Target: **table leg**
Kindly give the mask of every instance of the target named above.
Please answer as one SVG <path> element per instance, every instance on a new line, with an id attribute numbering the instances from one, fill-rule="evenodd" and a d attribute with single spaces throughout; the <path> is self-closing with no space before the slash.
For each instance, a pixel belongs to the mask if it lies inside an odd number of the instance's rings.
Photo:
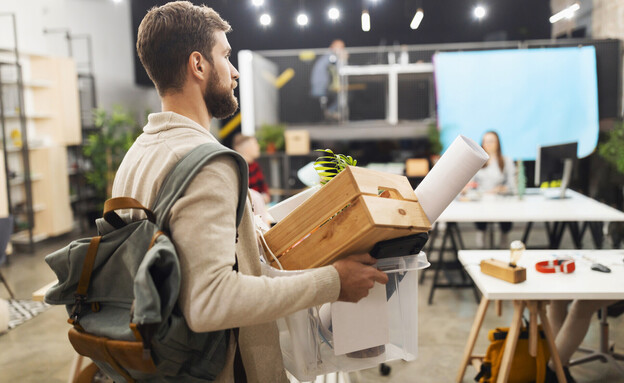
<path id="1" fill-rule="evenodd" d="M 558 352 L 556 348 L 554 336 L 550 323 L 546 314 L 545 306 L 547 302 L 543 301 L 538 301 L 538 309 L 540 318 L 547 342 L 549 346 L 551 353 L 551 357 L 553 361 L 555 366 L 555 370 L 557 378 L 560 383 L 566 383 L 566 379 Z"/>
<path id="2" fill-rule="evenodd" d="M 495 300 L 495 311 L 497 316 L 500 317 L 502 316 L 502 300 Z"/>
<path id="3" fill-rule="evenodd" d="M 429 258 L 432 259 L 433 253 L 433 248 L 435 240 L 437 236 L 438 230 L 438 224 L 434 222 L 434 225 L 428 240 L 428 246 L 427 251 L 426 253 Z M 421 269 L 420 274 L 419 284 L 422 284 L 424 280 L 426 269 Z"/>
<path id="4" fill-rule="evenodd" d="M 570 222 L 569 224 L 570 232 L 572 236 L 573 242 L 576 249 L 581 249 L 582 247 L 582 237 L 578 222 Z"/>
<path id="5" fill-rule="evenodd" d="M 603 223 L 601 222 L 589 222 L 589 227 L 591 232 L 595 247 L 598 249 L 602 249 L 603 245 L 604 236 L 603 233 Z"/>
<path id="6" fill-rule="evenodd" d="M 485 314 L 489 304 L 489 300 L 484 297 L 481 299 L 473 325 L 470 331 L 468 339 L 461 362 L 460 369 L 456 378 L 456 382 L 459 383 L 462 381 L 468 364 L 469 364 L 472 353 L 485 316 Z"/>
<path id="7" fill-rule="evenodd" d="M 429 305 L 432 303 L 433 297 L 440 271 L 442 269 L 444 260 L 443 261 L 443 257 L 449 232 L 448 224 L 447 223 L 443 236 L 441 247 L 439 251 L 439 255 L 432 283 L 428 300 Z"/>
<path id="8" fill-rule="evenodd" d="M 528 247 L 528 240 L 529 236 L 533 223 L 534 222 L 528 222 L 525 228 L 525 230 L 522 238 L 522 242 Z"/>
<path id="9" fill-rule="evenodd" d="M 77 376 L 78 376 L 82 369 L 82 365 L 84 360 L 84 357 L 76 353 L 72 362 L 72 365 L 70 369 L 70 374 L 68 378 L 68 383 L 74 383 L 75 380 Z"/>
<path id="10" fill-rule="evenodd" d="M 538 307 L 537 302 L 533 301 L 528 301 L 527 306 L 529 310 L 530 315 L 529 324 L 529 353 L 532 357 L 536 357 L 537 353 L 537 348 L 539 336 L 538 333 L 538 325 L 537 321 L 538 317 Z"/>
<path id="11" fill-rule="evenodd" d="M 497 383 L 504 383 L 508 381 L 511 367 L 522 325 L 522 315 L 525 305 L 525 301 L 514 301 L 514 312 L 513 317 L 508 334 L 506 339 L 502 362 L 498 374 Z"/>

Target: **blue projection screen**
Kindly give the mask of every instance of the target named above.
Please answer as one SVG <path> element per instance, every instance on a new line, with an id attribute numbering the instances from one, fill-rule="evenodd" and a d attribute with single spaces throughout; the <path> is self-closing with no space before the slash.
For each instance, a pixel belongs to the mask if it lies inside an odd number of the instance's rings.
<path id="1" fill-rule="evenodd" d="M 543 146 L 578 141 L 578 157 L 584 157 L 592 153 L 596 146 L 598 138 L 598 108 L 596 58 L 594 46 L 576 48 L 559 48 L 485 51 L 471 52 L 446 52 L 435 54 L 434 59 L 438 119 L 444 151 L 460 133 L 480 143 L 482 134 L 490 129 L 500 134 L 503 154 L 514 159 L 535 160 L 538 145 Z"/>

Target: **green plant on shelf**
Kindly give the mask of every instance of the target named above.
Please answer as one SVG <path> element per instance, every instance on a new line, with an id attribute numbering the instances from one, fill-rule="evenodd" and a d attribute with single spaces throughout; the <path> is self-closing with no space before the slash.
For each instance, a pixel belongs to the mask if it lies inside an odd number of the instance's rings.
<path id="1" fill-rule="evenodd" d="M 342 154 L 335 154 L 331 149 L 316 149 L 315 151 L 326 153 L 324 155 L 316 159 L 314 163 L 314 167 L 321 179 L 321 184 L 324 185 L 348 166 L 356 166 L 358 161 L 350 156 Z"/>
<path id="2" fill-rule="evenodd" d="M 128 149 L 141 132 L 141 130 L 133 116 L 128 112 L 119 107 L 114 107 L 111 113 L 103 109 L 94 109 L 94 123 L 99 132 L 89 135 L 83 149 L 85 156 L 91 160 L 91 167 L 86 173 L 87 183 L 93 187 L 97 196 L 101 202 L 110 197 L 115 173 Z"/>
<path id="3" fill-rule="evenodd" d="M 285 133 L 285 126 L 281 124 L 263 124 L 260 128 L 256 133 L 256 137 L 258 141 L 261 151 L 269 154 L 284 150 L 285 144 L 284 131 Z"/>

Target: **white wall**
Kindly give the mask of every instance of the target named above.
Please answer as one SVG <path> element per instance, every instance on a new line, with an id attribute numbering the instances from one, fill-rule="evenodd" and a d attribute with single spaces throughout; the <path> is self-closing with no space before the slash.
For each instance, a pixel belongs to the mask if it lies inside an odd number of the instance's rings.
<path id="1" fill-rule="evenodd" d="M 57 56 L 69 56 L 64 34 L 44 34 L 44 29 L 69 29 L 72 35 L 87 34 L 91 36 L 93 51 L 93 70 L 96 81 L 98 106 L 109 110 L 114 105 L 121 105 L 125 108 L 135 112 L 142 124 L 144 110 L 160 111 L 160 103 L 156 91 L 151 87 L 137 87 L 134 82 L 134 50 L 130 0 L 122 0 L 118 3 L 108 0 L 0 0 L 0 13 L 10 12 L 16 15 L 19 51 Z M 4 15 L 0 17 L 0 48 L 13 48 L 13 35 L 10 18 Z M 85 68 L 87 53 L 85 40 L 78 40 L 73 44 L 74 56 L 79 69 Z"/>

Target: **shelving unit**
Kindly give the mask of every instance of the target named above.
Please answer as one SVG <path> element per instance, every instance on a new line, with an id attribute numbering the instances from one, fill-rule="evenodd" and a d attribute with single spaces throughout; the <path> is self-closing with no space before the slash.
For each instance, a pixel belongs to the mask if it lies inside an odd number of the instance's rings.
<path id="1" fill-rule="evenodd" d="M 2 159 L 4 172 L 0 172 L 0 184 L 7 185 L 0 194 L 0 215 L 13 215 L 15 219 L 14 234 L 11 239 L 13 245 L 24 245 L 27 251 L 33 251 L 35 242 L 71 231 L 73 227 L 73 221 L 69 195 L 67 146 L 80 144 L 82 140 L 79 115 L 76 66 L 70 58 L 56 58 L 18 52 L 16 36 L 14 49 L 0 51 L 0 126 L 2 134 Z"/>
<path id="2" fill-rule="evenodd" d="M 88 229 L 90 223 L 89 212 L 100 211 L 100 204 L 104 201 L 98 201 L 95 191 L 86 181 L 86 174 L 91 167 L 90 160 L 83 155 L 83 148 L 89 135 L 98 133 L 99 129 L 95 125 L 93 118 L 93 112 L 97 105 L 96 98 L 95 79 L 93 75 L 93 61 L 91 36 L 87 34 L 72 34 L 70 30 L 66 28 L 47 29 L 43 32 L 50 35 L 62 35 L 66 42 L 68 57 L 75 58 L 74 42 L 79 41 L 84 41 L 86 49 L 86 60 L 76 60 L 77 76 L 77 85 L 79 97 L 79 106 L 81 141 L 67 146 L 70 201 L 74 215 L 75 226 L 84 231 Z"/>

